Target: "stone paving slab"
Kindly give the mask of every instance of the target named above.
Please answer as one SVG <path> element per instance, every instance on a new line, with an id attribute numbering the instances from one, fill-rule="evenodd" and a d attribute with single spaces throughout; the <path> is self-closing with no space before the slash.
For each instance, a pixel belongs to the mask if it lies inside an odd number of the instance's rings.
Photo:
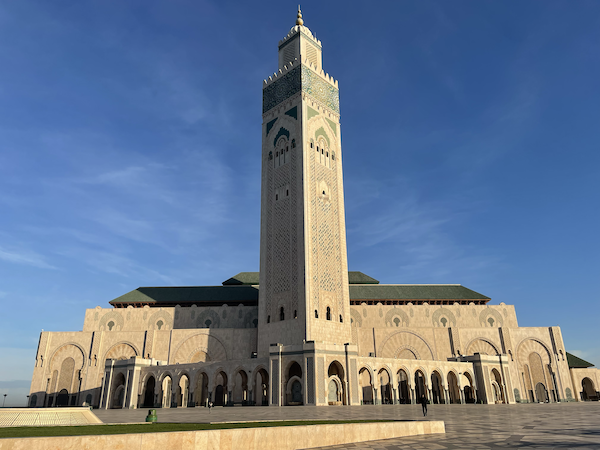
<path id="1" fill-rule="evenodd" d="M 413 449 L 431 450 L 438 449 L 505 449 L 510 448 L 537 449 L 600 449 L 600 402 L 579 403 L 499 405 L 430 405 L 428 417 L 423 418 L 420 405 L 341 406 L 321 407 L 302 406 L 296 407 L 250 407 L 214 408 L 209 412 L 206 408 L 158 409 L 157 414 L 160 422 L 209 422 L 275 420 L 336 420 L 345 419 L 440 420 L 445 421 L 446 435 L 415 437 L 368 442 L 343 446 L 325 447 L 320 449 L 388 450 Z M 93 410 L 103 422 L 122 423 L 143 421 L 148 409 L 135 410 Z"/>

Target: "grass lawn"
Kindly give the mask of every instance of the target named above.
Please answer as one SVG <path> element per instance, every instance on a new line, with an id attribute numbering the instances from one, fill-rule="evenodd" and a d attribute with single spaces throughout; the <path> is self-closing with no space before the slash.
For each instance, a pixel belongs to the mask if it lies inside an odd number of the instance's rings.
<path id="1" fill-rule="evenodd" d="M 268 427 L 295 426 L 333 424 L 356 423 L 389 422 L 393 420 L 362 420 L 328 421 L 283 421 L 261 422 L 225 423 L 210 424 L 206 423 L 166 423 L 99 425 L 65 426 L 21 427 L 14 427 L 0 428 L 0 438 L 48 437 L 57 436 L 107 435 L 112 434 L 128 434 L 143 433 L 189 431 L 222 429 L 243 428 Z"/>

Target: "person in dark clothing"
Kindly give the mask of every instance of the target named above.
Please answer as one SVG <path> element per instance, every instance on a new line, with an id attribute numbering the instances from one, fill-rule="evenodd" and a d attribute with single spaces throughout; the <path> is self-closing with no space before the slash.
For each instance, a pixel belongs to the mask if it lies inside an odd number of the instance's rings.
<path id="1" fill-rule="evenodd" d="M 427 416 L 427 397 L 426 399 L 425 395 L 422 395 L 420 400 L 421 406 L 422 404 L 423 414 L 425 416 Z"/>

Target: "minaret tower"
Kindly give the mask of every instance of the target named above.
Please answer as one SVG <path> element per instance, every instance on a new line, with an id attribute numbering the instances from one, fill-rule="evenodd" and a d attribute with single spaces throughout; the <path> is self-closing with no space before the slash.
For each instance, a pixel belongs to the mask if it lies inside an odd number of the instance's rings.
<path id="1" fill-rule="evenodd" d="M 299 8 L 296 24 L 279 43 L 279 70 L 263 82 L 262 173 L 259 314 L 258 347 L 259 358 L 273 353 L 273 345 L 281 346 L 334 345 L 343 353 L 344 345 L 351 340 L 346 238 L 342 172 L 342 157 L 338 82 L 322 70 L 322 44 L 305 26 Z"/>

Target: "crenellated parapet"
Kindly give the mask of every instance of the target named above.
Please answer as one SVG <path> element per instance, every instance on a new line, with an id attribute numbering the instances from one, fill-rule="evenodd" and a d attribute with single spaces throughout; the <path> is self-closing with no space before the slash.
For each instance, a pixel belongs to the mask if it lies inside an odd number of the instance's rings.
<path id="1" fill-rule="evenodd" d="M 323 105 L 339 115 L 339 95 L 338 82 L 322 70 L 317 70 L 316 66 L 306 59 L 301 64 L 297 61 L 291 62 L 275 73 L 263 82 L 263 114 L 270 110 L 297 93 L 301 91 L 307 94 Z"/>
<path id="2" fill-rule="evenodd" d="M 263 80 L 263 89 L 267 86 L 274 82 L 278 80 L 283 76 L 300 65 L 298 60 L 296 59 L 287 63 L 280 69 L 272 75 L 267 78 Z M 318 69 L 318 67 L 307 59 L 302 60 L 302 65 L 306 66 L 319 76 L 325 81 L 330 84 L 337 89 L 339 88 L 338 80 L 335 79 L 322 69 Z"/>
<path id="3" fill-rule="evenodd" d="M 297 25 L 292 27 L 289 32 L 284 38 L 279 41 L 278 46 L 280 49 L 284 46 L 290 41 L 295 38 L 300 34 L 312 40 L 314 45 L 315 44 L 321 47 L 321 41 L 316 38 L 310 30 L 309 28 L 301 25 Z"/>

